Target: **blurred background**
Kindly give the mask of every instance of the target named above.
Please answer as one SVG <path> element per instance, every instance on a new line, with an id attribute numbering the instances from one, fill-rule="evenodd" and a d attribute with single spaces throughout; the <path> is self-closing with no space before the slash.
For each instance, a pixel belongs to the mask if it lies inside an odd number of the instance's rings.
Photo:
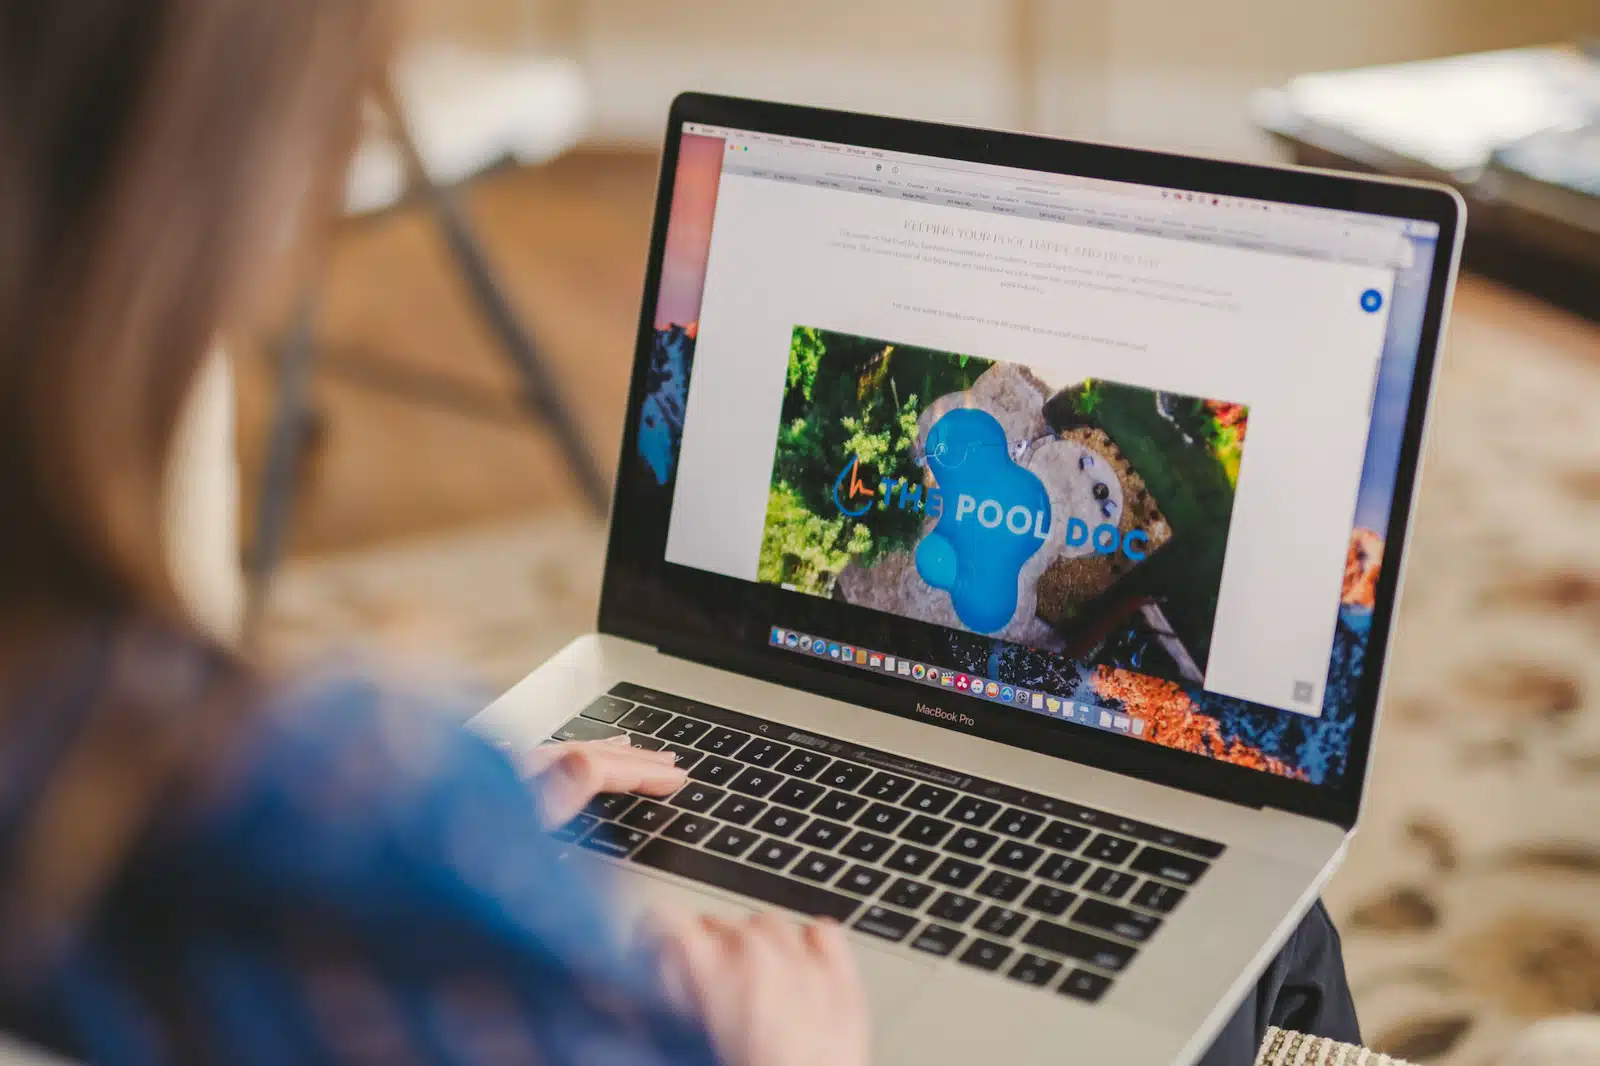
<path id="1" fill-rule="evenodd" d="M 1576 46 L 1600 36 L 1596 0 L 1219 0 L 1195 5 L 1163 0 L 417 0 L 395 76 L 402 113 L 438 194 L 405 185 L 406 144 L 376 125 L 351 173 L 348 217 L 337 227 L 326 272 L 300 280 L 266 328 L 231 340 L 242 478 L 238 522 L 257 581 L 256 636 L 274 657 L 293 660 L 355 639 L 467 667 L 493 692 L 593 625 L 605 536 L 574 454 L 588 455 L 608 486 L 619 447 L 662 128 L 671 96 L 695 88 L 1248 159 L 1305 161 L 1447 177 L 1469 192 L 1475 221 L 1443 368 L 1369 820 L 1328 897 L 1342 929 L 1369 1042 L 1422 1063 L 1521 1063 L 1535 1021 L 1600 1012 L 1600 486 L 1599 194 L 1595 60 Z M 528 371 L 506 355 L 527 339 L 561 399 L 568 442 L 523 403 Z M 1384 66 L 1532 46 L 1557 47 L 1417 66 Z M 1600 1039 L 1543 1030 L 1544 1041 Z"/>

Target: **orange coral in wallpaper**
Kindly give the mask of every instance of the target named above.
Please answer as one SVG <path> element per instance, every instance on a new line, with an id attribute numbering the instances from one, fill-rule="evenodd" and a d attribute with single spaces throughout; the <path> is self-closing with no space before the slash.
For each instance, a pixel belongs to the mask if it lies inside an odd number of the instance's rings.
<path id="1" fill-rule="evenodd" d="M 1348 553 L 1341 599 L 1342 604 L 1370 608 L 1374 605 L 1377 580 L 1383 558 L 1385 545 L 1384 540 L 1371 530 L 1358 527 L 1354 530 Z"/>
<path id="2" fill-rule="evenodd" d="M 1224 740 L 1218 720 L 1200 712 L 1188 695 L 1173 682 L 1122 669 L 1099 666 L 1092 679 L 1092 686 L 1101 697 L 1120 701 L 1126 709 L 1146 719 L 1146 738 L 1164 746 L 1208 756 L 1223 761 L 1287 777 L 1306 779 L 1304 772 L 1285 762 L 1237 739 Z"/>

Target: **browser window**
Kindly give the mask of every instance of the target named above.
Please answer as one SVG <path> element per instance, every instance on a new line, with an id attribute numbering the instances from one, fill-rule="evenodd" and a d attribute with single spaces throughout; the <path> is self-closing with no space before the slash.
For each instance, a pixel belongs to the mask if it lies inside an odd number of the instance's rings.
<path id="1" fill-rule="evenodd" d="M 691 313 L 673 313 L 673 230 L 669 230 L 661 329 L 690 329 L 693 368 L 671 417 L 673 494 L 665 548 L 666 561 L 992 639 L 995 645 L 1086 664 L 1124 645 L 1142 677 L 1315 720 L 1328 708 L 1343 609 L 1370 572 L 1358 559 L 1374 471 L 1374 424 L 1397 312 L 1408 331 L 1430 235 L 1420 223 L 701 127 L 686 130 L 684 151 L 720 154 L 714 182 L 700 205 L 703 282 Z"/>

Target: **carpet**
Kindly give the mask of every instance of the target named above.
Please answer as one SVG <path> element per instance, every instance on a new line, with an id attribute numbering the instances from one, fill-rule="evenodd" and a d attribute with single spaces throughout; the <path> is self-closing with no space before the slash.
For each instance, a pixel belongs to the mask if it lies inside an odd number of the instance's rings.
<path id="1" fill-rule="evenodd" d="M 1377 1052 L 1444 1066 L 1507 1066 L 1514 1039 L 1537 1019 L 1600 1011 L 1600 604 L 1600 330 L 1480 281 L 1464 280 L 1442 371 L 1366 819 L 1326 898 L 1340 926 L 1366 1038 Z M 559 514 L 290 566 L 276 591 L 270 635 L 276 652 L 294 658 L 359 635 L 415 658 L 467 665 L 492 687 L 505 686 L 593 623 L 605 542 L 600 527 Z"/>

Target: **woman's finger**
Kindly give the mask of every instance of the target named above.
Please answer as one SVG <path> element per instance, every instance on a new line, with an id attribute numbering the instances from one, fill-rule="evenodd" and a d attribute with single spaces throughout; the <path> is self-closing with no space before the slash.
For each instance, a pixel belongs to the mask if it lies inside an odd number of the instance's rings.
<path id="1" fill-rule="evenodd" d="M 687 774 L 675 765 L 671 753 L 639 751 L 628 746 L 606 742 L 563 745 L 566 749 L 539 776 L 546 819 L 551 826 L 563 824 L 578 813 L 595 796 L 604 792 L 636 792 L 652 795 L 669 795 L 687 782 Z"/>
<path id="2" fill-rule="evenodd" d="M 519 762 L 522 768 L 529 776 L 544 772 L 576 751 L 585 751 L 608 757 L 637 758 L 646 762 L 664 764 L 674 761 L 673 753 L 663 751 L 652 751 L 632 746 L 627 735 L 623 735 L 598 741 L 593 741 L 545 744 L 524 755 Z"/>

